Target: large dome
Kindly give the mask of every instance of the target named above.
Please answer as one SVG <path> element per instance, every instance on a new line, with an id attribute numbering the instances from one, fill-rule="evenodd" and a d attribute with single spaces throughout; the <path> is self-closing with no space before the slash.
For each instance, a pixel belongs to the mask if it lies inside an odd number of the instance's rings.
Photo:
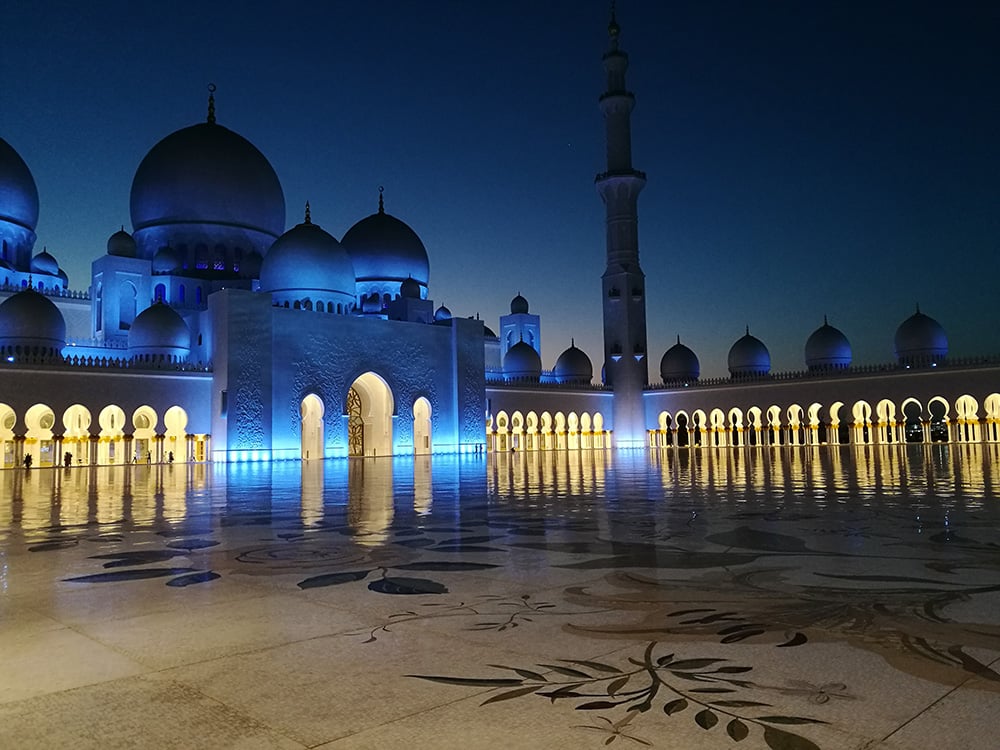
<path id="1" fill-rule="evenodd" d="M 742 377 L 758 375 L 765 375 L 769 373 L 771 364 L 769 352 L 763 342 L 750 334 L 748 327 L 746 334 L 734 343 L 728 354 L 728 368 L 732 377 Z"/>
<path id="2" fill-rule="evenodd" d="M 526 380 L 538 382 L 541 375 L 542 368 L 540 355 L 526 342 L 520 341 L 509 349 L 503 359 L 502 367 L 505 380 Z"/>
<path id="3" fill-rule="evenodd" d="M 169 306 L 161 302 L 157 302 L 139 314 L 133 322 L 128 334 L 128 354 L 130 359 L 141 358 L 169 359 L 173 361 L 182 361 L 190 355 L 191 339 L 190 330 L 181 316 Z"/>
<path id="4" fill-rule="evenodd" d="M 340 243 L 318 225 L 312 223 L 307 212 L 306 220 L 282 235 L 272 246 L 264 258 L 260 272 L 260 287 L 262 291 L 271 292 L 276 302 L 329 302 L 352 305 L 355 294 L 355 274 L 351 259 Z"/>
<path id="5" fill-rule="evenodd" d="M 846 336 L 838 329 L 830 325 L 824 317 L 824 324 L 810 335 L 805 346 L 805 357 L 807 368 L 811 371 L 819 371 L 833 369 L 844 369 L 850 366 L 852 361 L 852 349 Z"/>
<path id="6" fill-rule="evenodd" d="M 12 355 L 17 356 L 16 347 L 20 347 L 22 354 L 34 356 L 59 356 L 66 342 L 66 324 L 61 312 L 47 297 L 32 289 L 27 289 L 11 296 L 0 305 L 0 349 L 8 356 Z"/>
<path id="7" fill-rule="evenodd" d="M 575 342 L 571 340 L 571 346 L 559 355 L 555 363 L 554 372 L 556 382 L 562 384 L 589 384 L 593 377 L 593 367 L 590 359 L 587 354 L 575 346 Z"/>
<path id="8" fill-rule="evenodd" d="M 405 279 L 411 278 L 421 285 L 422 297 L 426 298 L 429 278 L 429 263 L 426 249 L 417 234 L 405 223 L 384 211 L 383 201 L 380 195 L 379 211 L 363 219 L 350 228 L 343 238 L 341 243 L 350 255 L 354 265 L 359 294 L 377 293 L 394 297 L 399 294 L 400 286 Z"/>
<path id="9" fill-rule="evenodd" d="M 251 249 L 263 250 L 285 230 L 285 200 L 278 178 L 264 155 L 246 139 L 214 121 L 214 114 L 208 121 L 179 130 L 164 138 L 152 148 L 139 165 L 131 188 L 131 218 L 141 257 L 150 258 L 161 246 L 169 244 L 180 250 L 182 246 L 202 244 L 213 249 L 218 245 L 239 247 L 245 252 Z"/>
<path id="10" fill-rule="evenodd" d="M 919 306 L 915 313 L 901 323 L 896 332 L 894 341 L 897 360 L 903 366 L 933 364 L 945 358 L 948 352 L 948 343 L 945 331 L 936 320 L 920 312 Z"/>
<path id="11" fill-rule="evenodd" d="M 660 374 L 664 383 L 697 381 L 700 375 L 700 363 L 693 350 L 681 343 L 678 335 L 677 343 L 665 352 L 660 363 Z"/>
<path id="12" fill-rule="evenodd" d="M 0 246 L 7 244 L 6 253 L 2 258 L 20 270 L 26 270 L 34 243 L 39 211 L 38 191 L 32 175 L 26 164 L 20 156 L 4 139 L 0 138 Z"/>

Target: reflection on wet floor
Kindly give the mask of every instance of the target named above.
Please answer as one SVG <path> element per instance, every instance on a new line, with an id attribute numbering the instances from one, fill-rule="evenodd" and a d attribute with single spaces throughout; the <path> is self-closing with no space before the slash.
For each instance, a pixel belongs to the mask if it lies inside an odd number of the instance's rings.
<path id="1" fill-rule="evenodd" d="M 13 631 L 0 645 L 9 673 L 0 683 L 0 746 L 32 746 L 33 717 L 54 710 L 44 699 L 69 701 L 111 685 L 175 666 L 179 682 L 212 693 L 202 674 L 219 662 L 241 689 L 214 697 L 236 711 L 239 726 L 259 725 L 306 746 L 343 738 L 344 717 L 332 717 L 305 738 L 283 719 L 304 705 L 295 680 L 298 643 L 324 642 L 310 661 L 310 681 L 325 669 L 347 673 L 324 688 L 343 704 L 348 679 L 394 685 L 394 702 L 352 729 L 342 747 L 395 747 L 424 721 L 460 748 L 471 717 L 509 715 L 505 721 L 546 728 L 528 747 L 601 747 L 613 740 L 667 747 L 756 747 L 800 749 L 966 747 L 979 719 L 957 720 L 1000 693 L 1000 508 L 997 497 L 1000 445 L 970 444 L 628 451 L 562 451 L 285 463 L 141 465 L 0 472 L 0 625 Z M 261 689 L 257 656 L 291 682 L 253 708 L 239 697 Z M 413 664 L 378 656 L 412 642 Z M 69 674 L 49 662 L 53 653 L 78 665 Z M 953 709 L 944 718 L 932 708 L 947 695 Z M 504 740 L 477 725 L 486 748 Z M 111 728 L 93 747 L 123 741 Z M 368 717 L 375 696 L 356 713 Z"/>

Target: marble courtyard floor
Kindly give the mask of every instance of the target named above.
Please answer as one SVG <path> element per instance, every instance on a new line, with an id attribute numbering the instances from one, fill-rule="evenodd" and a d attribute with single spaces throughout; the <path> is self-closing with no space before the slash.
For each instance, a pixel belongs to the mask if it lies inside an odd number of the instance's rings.
<path id="1" fill-rule="evenodd" d="M 767 748 L 774 750 L 997 748 L 996 715 L 1000 705 L 1000 445 L 863 448 L 601 451 L 271 464 L 144 466 L 0 471 L 0 747 L 7 748 L 554 748 Z"/>

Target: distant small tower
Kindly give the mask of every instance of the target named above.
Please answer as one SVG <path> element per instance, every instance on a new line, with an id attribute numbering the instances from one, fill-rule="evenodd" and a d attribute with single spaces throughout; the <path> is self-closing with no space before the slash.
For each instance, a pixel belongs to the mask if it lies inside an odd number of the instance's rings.
<path id="1" fill-rule="evenodd" d="M 608 85 L 599 100 L 606 124 L 607 169 L 596 177 L 597 189 L 606 207 L 606 232 L 607 266 L 602 278 L 605 382 L 614 388 L 614 433 L 616 446 L 642 446 L 646 442 L 642 392 L 648 381 L 645 299 L 645 279 L 639 263 L 637 223 L 637 198 L 646 182 L 645 174 L 632 167 L 630 118 L 635 96 L 626 88 L 625 75 L 628 65 L 628 56 L 618 48 L 620 30 L 612 7 L 609 50 L 602 56 Z"/>
<path id="2" fill-rule="evenodd" d="M 528 301 L 519 293 L 510 302 L 510 314 L 499 317 L 500 327 L 501 357 L 505 356 L 511 348 L 522 341 L 531 346 L 541 356 L 540 329 L 540 316 L 529 313 Z"/>

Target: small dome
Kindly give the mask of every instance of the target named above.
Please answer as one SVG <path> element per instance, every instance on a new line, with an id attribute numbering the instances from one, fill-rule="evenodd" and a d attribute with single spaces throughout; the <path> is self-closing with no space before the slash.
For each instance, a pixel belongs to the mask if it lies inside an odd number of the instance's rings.
<path id="1" fill-rule="evenodd" d="M 438 307 L 434 314 L 434 322 L 440 322 L 450 320 L 452 316 L 451 312 L 446 306 L 442 305 Z"/>
<path id="2" fill-rule="evenodd" d="M 554 371 L 556 382 L 561 384 L 578 383 L 590 383 L 593 377 L 593 369 L 591 361 L 585 352 L 575 346 L 575 342 L 571 342 L 571 346 L 560 354 L 555 364 Z"/>
<path id="3" fill-rule="evenodd" d="M 20 156 L 4 139 L 0 138 L 0 224 L 9 223 L 23 228 L 33 233 L 37 226 L 39 210 L 39 199 L 36 185 L 30 170 Z"/>
<path id="4" fill-rule="evenodd" d="M 47 248 L 42 251 L 31 259 L 30 268 L 31 273 L 57 276 L 59 272 L 59 265 L 55 258 L 47 252 Z"/>
<path id="5" fill-rule="evenodd" d="M 382 311 L 382 302 L 381 298 L 377 292 L 362 296 L 362 312 L 365 314 L 380 314 Z"/>
<path id="6" fill-rule="evenodd" d="M 896 332 L 894 341 L 897 360 L 903 366 L 933 364 L 945 358 L 948 352 L 948 343 L 945 331 L 936 320 L 920 312 L 919 306 L 915 313 L 900 324 Z"/>
<path id="7" fill-rule="evenodd" d="M 27 289 L 11 296 L 0 305 L 0 348 L 10 353 L 10 348 L 20 346 L 23 350 L 36 348 L 48 356 L 58 356 L 66 343 L 66 325 L 62 314 L 53 302 L 43 295 L 32 289 Z"/>
<path id="8" fill-rule="evenodd" d="M 109 255 L 123 257 L 136 257 L 136 245 L 134 237 L 122 228 L 110 236 L 107 243 L 107 252 Z"/>
<path id="9" fill-rule="evenodd" d="M 264 257 L 260 272 L 260 289 L 281 298 L 296 299 L 318 295 L 340 295 L 349 298 L 341 301 L 353 301 L 355 296 L 355 275 L 351 259 L 340 243 L 317 224 L 313 224 L 307 214 L 306 221 L 289 230 L 276 240 Z"/>
<path id="10" fill-rule="evenodd" d="M 420 283 L 408 276 L 400 285 L 400 297 L 407 299 L 420 299 L 421 293 Z"/>
<path id="11" fill-rule="evenodd" d="M 660 367 L 660 374 L 664 383 L 675 382 L 689 382 L 698 380 L 700 373 L 700 362 L 693 350 L 681 343 L 678 335 L 677 343 L 668 349 L 661 358 Z"/>
<path id="12" fill-rule="evenodd" d="M 540 379 L 542 369 L 541 358 L 534 348 L 524 341 L 520 341 L 509 349 L 503 359 L 502 367 L 505 380 L 530 380 L 536 382 Z"/>
<path id="13" fill-rule="evenodd" d="M 130 359 L 146 356 L 159 357 L 163 356 L 176 360 L 186 359 L 190 353 L 191 341 L 190 330 L 181 316 L 169 306 L 161 302 L 157 302 L 136 316 L 128 333 L 128 354 Z"/>
<path id="14" fill-rule="evenodd" d="M 771 364 L 769 352 L 763 342 L 749 334 L 748 327 L 745 336 L 736 341 L 729 351 L 728 358 L 728 368 L 732 377 L 760 375 L 765 375 L 769 373 Z"/>
<path id="15" fill-rule="evenodd" d="M 834 369 L 847 369 L 852 363 L 852 350 L 849 342 L 845 335 L 838 329 L 828 324 L 824 317 L 824 324 L 810 335 L 805 346 L 805 358 L 807 368 L 811 371 L 818 371 Z"/>
<path id="16" fill-rule="evenodd" d="M 239 272 L 242 277 L 253 279 L 259 279 L 263 262 L 263 256 L 255 250 L 250 250 L 244 257 L 240 265 Z"/>
<path id="17" fill-rule="evenodd" d="M 159 249 L 154 256 L 152 262 L 152 272 L 156 274 L 169 274 L 179 270 L 182 264 L 179 256 L 175 250 L 168 245 Z"/>
<path id="18" fill-rule="evenodd" d="M 489 338 L 498 339 L 497 334 L 490 328 L 484 324 L 484 337 Z"/>
<path id="19" fill-rule="evenodd" d="M 519 293 L 511 300 L 510 309 L 511 314 L 527 314 L 529 311 L 528 301 Z"/>
<path id="20" fill-rule="evenodd" d="M 381 193 L 378 212 L 361 220 L 349 229 L 342 239 L 342 245 L 349 254 L 353 262 L 357 281 L 360 287 L 367 291 L 376 291 L 393 295 L 399 293 L 400 285 L 409 277 L 419 284 L 425 297 L 429 277 L 429 263 L 426 249 L 417 234 L 404 222 L 385 212 Z"/>

